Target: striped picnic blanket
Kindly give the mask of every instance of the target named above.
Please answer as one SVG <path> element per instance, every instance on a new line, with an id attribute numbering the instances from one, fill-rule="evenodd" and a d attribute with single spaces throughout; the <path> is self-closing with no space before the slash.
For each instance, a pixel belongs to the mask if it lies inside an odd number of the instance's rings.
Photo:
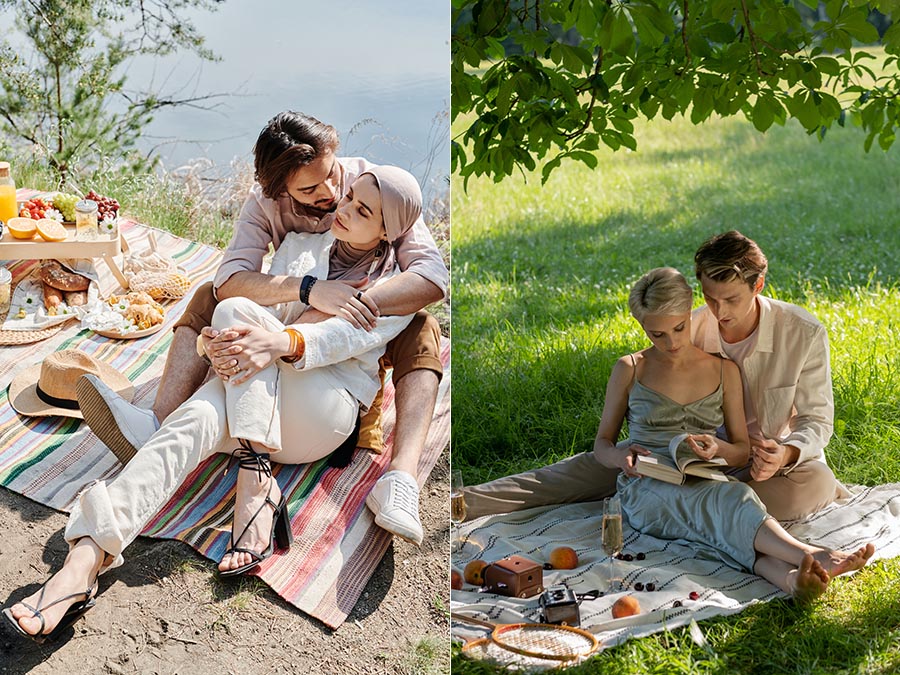
<path id="1" fill-rule="evenodd" d="M 596 634 L 603 648 L 710 617 L 736 613 L 753 604 L 786 595 L 761 577 L 727 567 L 695 542 L 661 540 L 632 530 L 624 523 L 624 553 L 644 553 L 643 560 L 616 561 L 627 590 L 584 601 L 580 606 L 581 626 Z M 494 561 L 515 553 L 542 564 L 548 560 L 552 548 L 569 545 L 578 553 L 579 565 L 576 569 L 544 571 L 543 585 L 565 584 L 577 593 L 608 589 L 607 562 L 601 548 L 602 505 L 599 501 L 550 507 L 543 507 L 476 519 L 461 526 L 462 547 L 453 557 L 453 566 L 461 571 L 470 560 Z M 853 486 L 849 496 L 804 519 L 784 524 L 791 534 L 801 540 L 837 549 L 854 550 L 870 540 L 876 547 L 875 559 L 900 556 L 900 483 L 871 487 Z M 541 611 L 537 596 L 527 599 L 506 598 L 469 587 L 451 593 L 451 610 L 499 623 L 538 622 Z M 484 657 L 529 670 L 559 666 L 559 662 L 522 658 L 503 650 L 489 649 Z M 612 620 L 610 607 L 622 595 L 632 595 L 638 599 L 642 610 L 638 616 Z M 468 640 L 483 636 L 486 631 L 454 620 L 451 631 L 456 638 Z M 656 590 L 640 592 L 634 588 L 636 584 L 654 583 Z M 689 599 L 692 592 L 697 593 L 696 600 Z"/>
<path id="2" fill-rule="evenodd" d="M 258 575 L 286 600 L 334 629 L 344 622 L 390 544 L 391 535 L 374 525 L 374 518 L 364 504 L 365 497 L 388 465 L 393 434 L 394 410 L 392 385 L 387 383 L 384 396 L 385 454 L 379 455 L 359 451 L 346 469 L 328 468 L 325 461 L 305 465 L 272 467 L 289 504 L 295 541 L 289 552 L 275 555 L 261 565 Z M 56 417 L 29 418 L 20 416 L 9 405 L 7 387 L 13 376 L 57 350 L 76 347 L 114 366 L 135 384 L 135 403 L 147 408 L 152 403 L 172 336 L 170 326 L 187 305 L 187 298 L 167 306 L 165 328 L 156 334 L 137 340 L 111 340 L 80 329 L 75 320 L 54 337 L 35 344 L 3 347 L 0 362 L 0 485 L 60 511 L 69 511 L 78 492 L 91 480 L 112 478 L 121 468 L 117 461 L 80 420 Z M 234 500 L 235 472 L 222 477 L 227 457 L 221 454 L 203 463 L 147 526 L 143 534 L 154 537 L 181 539 L 212 560 L 220 559 L 228 545 Z M 159 251 L 173 257 L 195 284 L 211 279 L 220 258 L 218 250 L 154 230 Z M 445 369 L 434 417 L 419 468 L 418 483 L 423 484 L 449 440 L 450 341 L 443 339 L 442 358 Z M 149 228 L 127 221 L 119 224 L 132 250 L 145 250 Z M 36 261 L 8 261 L 14 284 L 35 270 Z M 106 294 L 118 286 L 100 263 L 101 289 Z"/>

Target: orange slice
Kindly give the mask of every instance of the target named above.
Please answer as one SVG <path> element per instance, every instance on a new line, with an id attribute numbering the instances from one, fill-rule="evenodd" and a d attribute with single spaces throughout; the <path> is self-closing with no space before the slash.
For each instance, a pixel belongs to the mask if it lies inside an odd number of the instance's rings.
<path id="1" fill-rule="evenodd" d="M 55 242 L 64 241 L 67 237 L 67 232 L 65 227 L 58 221 L 51 219 L 41 219 L 36 222 L 36 230 L 40 237 L 46 241 L 51 242 Z"/>
<path id="2" fill-rule="evenodd" d="M 35 221 L 29 218 L 23 217 L 15 217 L 9 219 L 6 224 L 12 236 L 16 239 L 26 240 L 33 238 L 36 232 Z"/>

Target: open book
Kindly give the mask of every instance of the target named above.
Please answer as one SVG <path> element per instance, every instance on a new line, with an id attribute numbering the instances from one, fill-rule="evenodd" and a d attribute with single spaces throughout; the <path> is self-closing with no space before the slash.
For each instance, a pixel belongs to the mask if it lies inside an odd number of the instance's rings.
<path id="1" fill-rule="evenodd" d="M 689 434 L 684 433 L 677 435 L 671 439 L 668 448 L 671 459 L 654 455 L 640 455 L 636 457 L 635 469 L 639 474 L 677 485 L 683 484 L 688 476 L 695 476 L 701 478 L 726 482 L 736 480 L 720 470 L 729 466 L 723 457 L 715 457 L 711 460 L 704 460 L 696 455 L 686 441 Z"/>

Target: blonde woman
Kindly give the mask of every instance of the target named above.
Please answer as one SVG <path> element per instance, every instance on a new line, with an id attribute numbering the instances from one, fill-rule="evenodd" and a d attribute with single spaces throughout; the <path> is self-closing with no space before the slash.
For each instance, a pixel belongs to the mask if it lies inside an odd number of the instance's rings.
<path id="1" fill-rule="evenodd" d="M 658 268 L 647 273 L 633 286 L 628 307 L 652 345 L 618 360 L 610 376 L 602 416 L 593 451 L 603 466 L 622 469 L 617 486 L 626 519 L 634 529 L 665 539 L 681 539 L 706 545 L 722 562 L 737 569 L 755 572 L 799 600 L 808 602 L 826 591 L 830 578 L 863 567 L 875 551 L 871 542 L 853 552 L 834 551 L 795 540 L 770 516 L 754 491 L 744 483 L 690 479 L 682 486 L 640 477 L 634 468 L 638 455 L 666 454 L 670 438 L 688 432 L 687 442 L 696 455 L 704 459 L 722 457 L 732 468 L 746 465 L 750 448 L 744 414 L 740 374 L 736 364 L 705 352 L 691 343 L 691 312 L 693 293 L 683 276 L 673 268 Z M 628 441 L 616 443 L 625 419 L 628 423 Z M 716 430 L 724 425 L 729 442 L 717 437 Z"/>

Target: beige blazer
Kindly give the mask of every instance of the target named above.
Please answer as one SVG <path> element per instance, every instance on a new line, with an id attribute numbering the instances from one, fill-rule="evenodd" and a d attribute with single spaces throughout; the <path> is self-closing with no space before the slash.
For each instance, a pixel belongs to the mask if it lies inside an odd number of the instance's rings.
<path id="1" fill-rule="evenodd" d="M 827 333 L 821 323 L 807 311 L 797 306 L 759 295 L 760 315 L 756 347 L 744 360 L 742 375 L 755 402 L 760 429 L 766 438 L 797 447 L 800 453 L 798 463 L 813 460 L 826 463 L 824 449 L 832 436 L 834 408 Z M 727 358 L 721 348 L 717 321 L 705 304 L 692 312 L 692 342 L 706 352 Z"/>

